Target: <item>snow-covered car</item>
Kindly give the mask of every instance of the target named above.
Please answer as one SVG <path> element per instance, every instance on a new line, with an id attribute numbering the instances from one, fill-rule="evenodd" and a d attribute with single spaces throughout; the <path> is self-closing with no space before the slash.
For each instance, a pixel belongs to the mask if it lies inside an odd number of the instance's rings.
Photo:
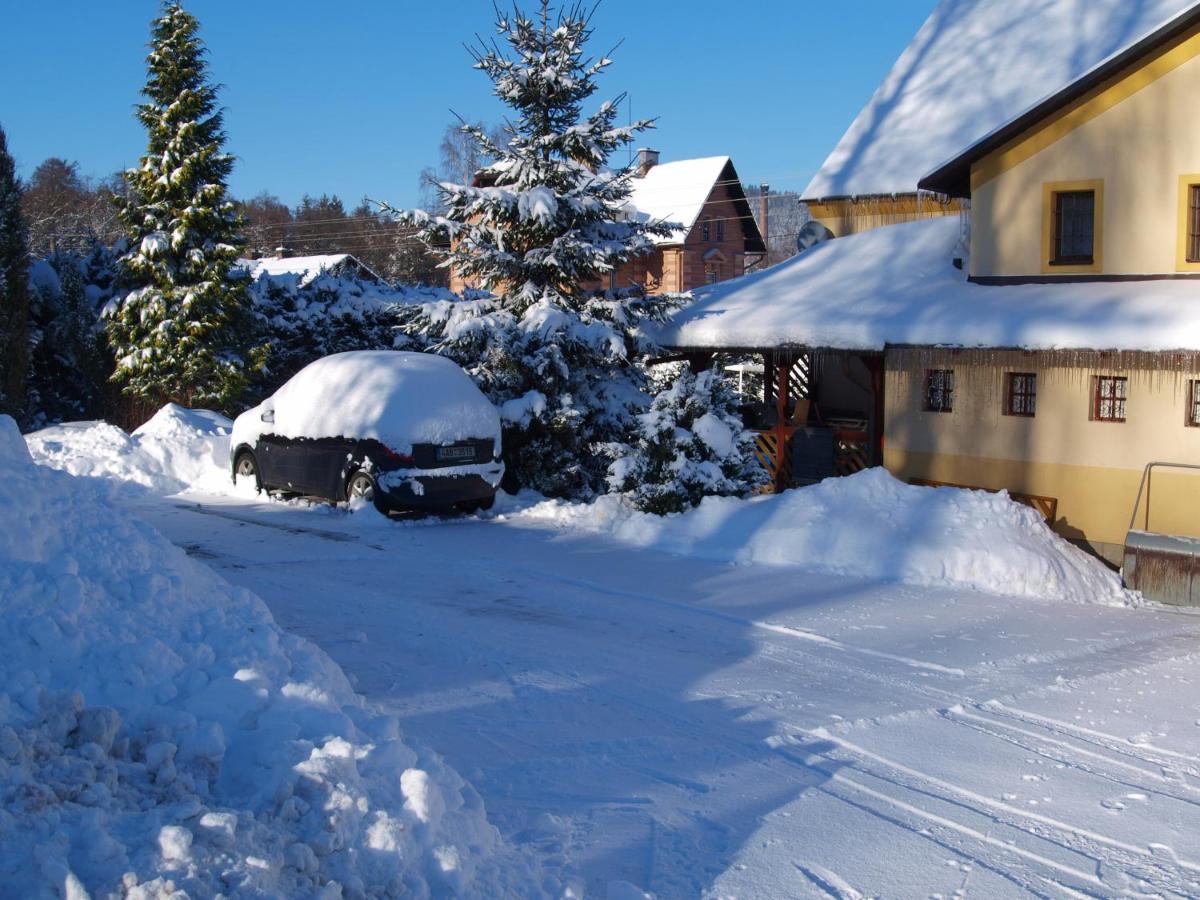
<path id="1" fill-rule="evenodd" d="M 384 511 L 399 509 L 486 509 L 492 505 L 502 476 L 500 415 L 461 368 L 445 358 L 430 354 L 390 351 L 358 351 L 332 355 L 313 362 L 290 379 L 274 395 L 237 417 L 232 428 L 230 458 L 233 478 L 251 480 L 259 489 L 294 493 L 340 501 L 362 496 Z"/>

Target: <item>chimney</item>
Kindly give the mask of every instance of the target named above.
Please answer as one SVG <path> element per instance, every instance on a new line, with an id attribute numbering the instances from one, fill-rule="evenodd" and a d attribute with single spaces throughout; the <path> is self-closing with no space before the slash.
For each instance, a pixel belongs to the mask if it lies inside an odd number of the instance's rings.
<path id="1" fill-rule="evenodd" d="M 287 258 L 293 255 L 291 248 L 283 244 L 275 248 L 275 257 L 279 259 Z"/>
<path id="2" fill-rule="evenodd" d="M 763 182 L 760 187 L 760 211 L 759 222 L 760 230 L 765 246 L 769 238 L 769 184 Z"/>
<path id="3" fill-rule="evenodd" d="M 645 148 L 637 150 L 638 158 L 637 166 L 639 177 L 644 177 L 652 168 L 658 164 L 660 155 L 659 151 L 654 149 Z"/>

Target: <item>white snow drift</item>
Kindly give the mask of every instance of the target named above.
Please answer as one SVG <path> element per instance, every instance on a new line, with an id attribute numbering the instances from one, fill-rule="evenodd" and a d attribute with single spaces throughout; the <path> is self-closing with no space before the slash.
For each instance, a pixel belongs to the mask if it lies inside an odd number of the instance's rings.
<path id="1" fill-rule="evenodd" d="M 260 600 L 191 560 L 150 527 L 111 505 L 102 484 L 34 465 L 12 419 L 0 417 L 0 594 L 5 606 L 0 628 L 0 883 L 11 896 L 170 896 L 176 888 L 192 896 L 394 896 L 530 894 L 519 859 L 498 863 L 499 843 L 475 792 L 437 759 L 404 744 L 395 719 L 375 713 L 355 695 L 339 668 L 316 647 L 279 629 Z M 188 417 L 168 409 L 145 434 L 171 432 Z M 112 454 L 126 462 L 148 458 L 114 437 Z M 112 455 L 93 471 L 117 472 Z M 64 434 L 107 434 L 93 426 Z M 163 470 L 180 471 L 180 463 L 160 460 Z"/>
<path id="2" fill-rule="evenodd" d="M 39 463 L 79 476 L 97 477 L 138 485 L 158 493 L 169 494 L 189 488 L 222 489 L 228 481 L 228 452 L 231 421 L 221 415 L 205 410 L 192 410 L 169 403 L 131 434 L 103 421 L 70 422 L 42 429 L 25 436 L 29 449 Z"/>
<path id="3" fill-rule="evenodd" d="M 262 404 L 240 415 L 233 425 L 233 445 L 252 444 L 264 429 L 284 437 L 341 437 L 378 440 L 399 454 L 410 454 L 415 443 L 447 444 L 470 438 L 491 438 L 500 446 L 500 415 L 465 372 L 448 359 L 432 354 L 392 351 L 356 351 L 330 355 L 309 364 Z M 275 421 L 267 427 L 262 421 L 262 413 L 271 409 Z"/>
<path id="4" fill-rule="evenodd" d="M 828 479 L 814 486 L 749 500 L 709 497 L 690 512 L 663 517 L 637 512 L 617 497 L 607 496 L 587 506 L 548 501 L 512 515 L 514 521 L 543 521 L 608 534 L 621 541 L 688 556 L 744 564 L 793 565 L 807 570 L 926 586 L 939 585 L 966 587 L 997 594 L 1114 605 L 1131 602 L 1116 575 L 1052 532 L 1033 509 L 1013 502 L 1003 493 L 908 486 L 878 467 L 850 477 Z"/>
<path id="5" fill-rule="evenodd" d="M 739 564 L 789 565 L 809 570 L 921 585 L 959 586 L 1000 594 L 1118 605 L 1132 602 L 1117 576 L 1052 532 L 1034 510 L 1011 501 L 1005 494 L 905 485 L 880 468 L 846 478 L 836 478 L 780 495 L 749 499 L 707 497 L 696 510 L 666 518 L 637 512 L 621 497 L 608 495 L 588 505 L 524 499 L 510 504 L 503 519 L 515 525 L 543 524 L 595 533 L 673 553 Z M 204 422 L 223 429 L 214 414 L 167 407 L 131 438 L 104 423 L 75 423 L 28 435 L 30 448 L 38 462 L 77 473 L 123 478 L 170 494 L 188 483 L 205 492 L 229 493 L 226 437 L 205 430 Z"/>

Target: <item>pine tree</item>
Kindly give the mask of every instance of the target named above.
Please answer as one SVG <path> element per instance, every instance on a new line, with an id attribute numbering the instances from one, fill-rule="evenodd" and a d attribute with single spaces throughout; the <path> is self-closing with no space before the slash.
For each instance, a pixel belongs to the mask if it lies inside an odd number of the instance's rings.
<path id="1" fill-rule="evenodd" d="M 0 127 L 0 356 L 0 411 L 19 418 L 24 409 L 26 368 L 28 359 L 28 334 L 29 302 L 27 287 L 28 255 L 26 226 L 21 211 L 22 188 L 16 176 L 14 162 L 8 151 L 5 132 Z"/>
<path id="2" fill-rule="evenodd" d="M 235 158 L 223 151 L 222 113 L 217 106 L 217 88 L 208 82 L 204 47 L 198 36 L 199 23 L 174 0 L 168 0 L 152 26 L 147 81 L 137 116 L 148 132 L 148 148 L 139 167 L 124 174 L 128 197 L 120 203 L 120 216 L 130 238 L 129 252 L 122 258 L 124 284 L 129 290 L 108 321 L 108 335 L 118 363 L 114 378 L 130 396 L 153 406 L 169 401 L 227 409 L 243 391 L 256 356 L 249 348 L 249 322 L 244 285 L 228 276 L 238 255 L 240 220 L 226 186 Z"/>
<path id="3" fill-rule="evenodd" d="M 710 370 L 695 374 L 685 367 L 671 385 L 655 397 L 648 412 L 638 417 L 637 438 L 630 444 L 613 448 L 616 460 L 609 469 L 609 484 L 613 491 L 627 493 L 632 503 L 641 510 L 657 514 L 680 512 L 697 504 L 705 495 L 742 496 L 766 482 L 766 471 L 755 459 L 753 437 L 745 431 L 737 411 L 737 397 L 718 372 Z"/>
<path id="4" fill-rule="evenodd" d="M 425 346 L 458 360 L 501 408 L 506 422 L 504 441 L 510 481 L 558 496 L 587 496 L 604 489 L 608 461 L 602 450 L 623 433 L 647 400 L 638 360 L 650 347 L 641 327 L 648 321 L 662 320 L 678 299 L 596 291 L 620 263 L 652 250 L 652 236 L 670 232 L 664 223 L 641 221 L 626 214 L 633 170 L 608 167 L 609 156 L 653 124 L 648 120 L 617 126 L 619 96 L 585 117 L 581 107 L 597 91 L 596 78 L 612 61 L 584 56 L 591 29 L 587 16 L 579 5 L 563 11 L 552 21 L 544 2 L 538 22 L 517 11 L 498 15 L 496 40 L 474 50 L 475 67 L 491 78 L 495 93 L 514 113 L 502 144 L 478 126 L 463 124 L 463 131 L 491 162 L 467 184 L 439 183 L 442 215 L 408 212 L 407 220 L 420 227 L 419 236 L 444 264 L 495 295 L 410 310 L 405 327 Z"/>

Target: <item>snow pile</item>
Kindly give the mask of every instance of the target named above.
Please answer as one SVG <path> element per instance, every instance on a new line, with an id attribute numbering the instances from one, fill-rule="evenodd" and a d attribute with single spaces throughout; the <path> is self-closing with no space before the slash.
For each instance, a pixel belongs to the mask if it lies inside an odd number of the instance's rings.
<path id="1" fill-rule="evenodd" d="M 878 579 L 922 586 L 957 586 L 998 594 L 1122 606 L 1131 600 L 1116 575 L 1052 532 L 1034 509 L 1015 503 L 1002 493 L 910 486 L 877 467 L 846 478 L 831 478 L 813 486 L 749 500 L 707 497 L 696 509 L 664 518 L 635 511 L 617 497 L 607 496 L 588 506 L 548 501 L 509 515 L 513 521 L 547 521 L 583 530 L 607 533 L 621 541 L 682 555 L 741 564 L 789 565 L 856 578 Z"/>
<path id="2" fill-rule="evenodd" d="M 342 437 L 378 440 L 400 454 L 410 454 L 416 443 L 448 444 L 471 438 L 492 438 L 499 447 L 500 421 L 498 412 L 463 371 L 450 360 L 433 354 L 391 351 L 363 351 L 334 354 L 307 365 L 270 398 L 237 418 L 233 430 L 233 446 L 251 443 L 264 431 L 286 437 Z M 261 418 L 266 411 L 273 411 L 274 424 L 265 424 Z"/>
<path id="3" fill-rule="evenodd" d="M 205 410 L 192 410 L 169 403 L 131 435 L 116 426 L 100 421 L 66 423 L 31 433 L 25 437 L 31 453 L 38 463 L 79 476 L 98 477 L 135 484 L 161 494 L 172 494 L 191 487 L 222 491 L 229 485 L 229 439 L 232 423 L 221 415 Z"/>
<path id="4" fill-rule="evenodd" d="M 192 561 L 155 531 L 106 502 L 102 486 L 33 464 L 13 421 L 4 417 L 0 427 L 0 590 L 6 612 L 0 624 L 0 882 L 12 896 L 171 896 L 176 889 L 193 896 L 395 896 L 528 894 L 535 892 L 501 880 L 500 845 L 475 792 L 436 758 L 405 745 L 395 720 L 366 708 L 334 663 L 314 646 L 279 629 L 260 600 Z M 525 877 L 518 864 L 504 870 Z"/>

